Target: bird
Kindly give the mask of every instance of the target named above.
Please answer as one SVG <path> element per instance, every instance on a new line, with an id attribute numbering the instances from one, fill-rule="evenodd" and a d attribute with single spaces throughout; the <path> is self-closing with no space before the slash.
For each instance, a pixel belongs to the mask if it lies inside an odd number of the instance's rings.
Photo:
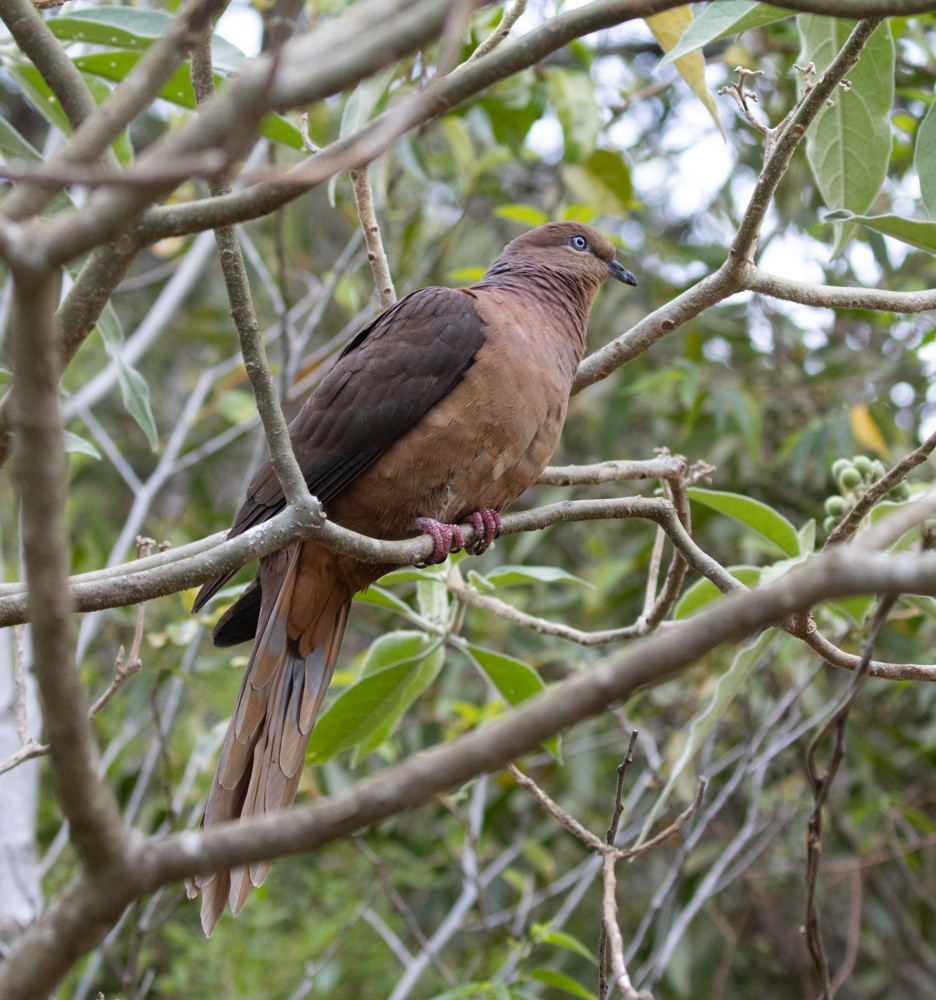
<path id="1" fill-rule="evenodd" d="M 585 351 L 588 317 L 598 289 L 608 277 L 635 286 L 637 278 L 617 260 L 613 243 L 589 225 L 552 221 L 515 237 L 477 283 L 465 288 L 425 287 L 399 299 L 351 340 L 288 427 L 293 449 L 311 494 L 319 498 L 329 519 L 352 530 L 380 539 L 407 539 L 426 532 L 434 539 L 430 564 L 465 546 L 461 523 L 475 527 L 474 555 L 486 550 L 500 530 L 500 514 L 538 479 L 558 444 L 576 371 Z M 363 563 L 311 540 L 295 542 L 260 560 L 256 577 L 214 626 L 213 641 L 219 648 L 254 641 L 203 816 L 202 828 L 286 809 L 296 796 L 311 732 L 333 673 L 353 597 L 395 566 Z M 252 888 L 267 879 L 269 861 L 193 879 L 189 895 L 202 892 L 201 915 L 204 932 L 209 935 L 228 904 L 238 914 Z M 234 537 L 285 509 L 285 498 L 269 458 L 255 473 L 228 535 Z M 192 612 L 198 612 L 232 576 L 233 572 L 205 583 L 196 596 Z"/>

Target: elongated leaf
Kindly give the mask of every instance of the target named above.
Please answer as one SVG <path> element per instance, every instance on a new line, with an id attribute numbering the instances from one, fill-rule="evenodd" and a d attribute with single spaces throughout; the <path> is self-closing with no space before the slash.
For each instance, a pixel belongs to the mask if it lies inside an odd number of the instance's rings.
<path id="1" fill-rule="evenodd" d="M 359 677 L 365 677 L 397 664 L 415 662 L 424 658 L 436 643 L 430 636 L 423 632 L 415 630 L 397 630 L 386 633 L 374 640 L 365 652 L 359 667 Z"/>
<path id="2" fill-rule="evenodd" d="M 406 662 L 391 666 L 365 677 L 342 694 L 331 707 L 318 721 L 313 731 L 308 752 L 308 760 L 315 764 L 321 764 L 340 752 L 355 747 L 373 748 L 389 736 L 409 706 L 435 677 L 442 660 L 437 657 L 428 657 L 416 663 Z"/>
<path id="3" fill-rule="evenodd" d="M 773 629 L 769 629 L 738 650 L 728 671 L 720 677 L 709 703 L 700 715 L 693 720 L 685 747 L 675 763 L 663 789 L 647 816 L 637 841 L 641 843 L 646 839 L 653 824 L 668 800 L 679 777 L 693 759 L 717 723 L 725 714 L 776 634 Z"/>
<path id="4" fill-rule="evenodd" d="M 158 434 L 150 402 L 149 386 L 141 374 L 128 365 L 119 354 L 114 359 L 117 365 L 118 384 L 120 389 L 123 405 L 144 432 L 152 450 L 156 451 L 158 447 Z"/>
<path id="5" fill-rule="evenodd" d="M 566 974 L 544 967 L 535 967 L 529 972 L 532 978 L 564 993 L 585 1000 L 597 1000 L 596 994 L 582 985 L 576 980 Z"/>
<path id="6" fill-rule="evenodd" d="M 922 221 L 908 219 L 892 214 L 886 214 L 871 216 L 857 214 L 844 210 L 838 210 L 824 215 L 825 220 L 837 223 L 858 222 L 876 231 L 899 240 L 909 245 L 932 254 L 936 254 L 936 222 Z"/>
<path id="7" fill-rule="evenodd" d="M 48 19 L 46 23 L 55 36 L 66 41 L 77 41 L 111 47 L 144 50 L 165 33 L 173 21 L 173 16 L 157 10 L 146 10 L 129 7 L 106 7 L 71 10 L 64 16 Z M 212 39 L 212 60 L 215 70 L 232 73 L 242 68 L 248 58 L 241 50 L 221 36 L 215 35 Z"/>
<path id="8" fill-rule="evenodd" d="M 550 945 L 568 950 L 584 958 L 593 964 L 597 964 L 593 950 L 587 946 L 577 938 L 567 932 L 559 930 L 548 924 L 540 924 L 536 923 L 531 926 L 531 937 L 535 943 Z"/>
<path id="9" fill-rule="evenodd" d="M 42 156 L 18 131 L 15 127 L 3 118 L 0 118 L 0 153 L 5 161 L 17 160 L 27 162 L 37 163 L 42 161 Z"/>
<path id="10" fill-rule="evenodd" d="M 444 650 L 441 644 L 436 644 L 435 648 L 423 659 L 412 663 L 413 669 L 407 683 L 402 686 L 392 705 L 386 707 L 382 720 L 373 730 L 368 738 L 361 741 L 355 750 L 352 761 L 353 766 L 388 739 L 396 729 L 400 721 L 413 703 L 435 680 L 444 662 Z"/>
<path id="11" fill-rule="evenodd" d="M 934 101 L 918 127 L 915 148 L 915 164 L 919 177 L 922 199 L 931 218 L 936 218 L 936 101 Z"/>
<path id="12" fill-rule="evenodd" d="M 366 590 L 355 595 L 354 601 L 374 606 L 389 609 L 408 616 L 412 614 L 412 609 L 408 604 L 380 586 L 372 585 Z"/>
<path id="13" fill-rule="evenodd" d="M 148 385 L 140 373 L 126 362 L 122 355 L 124 338 L 122 326 L 112 304 L 108 302 L 98 319 L 97 328 L 101 336 L 108 354 L 114 363 L 116 368 L 119 388 L 124 406 L 145 433 L 151 448 L 155 451 L 158 445 L 158 434 L 150 403 Z"/>
<path id="14" fill-rule="evenodd" d="M 799 539 L 795 528 L 785 517 L 767 505 L 758 500 L 738 494 L 692 487 L 688 492 L 691 500 L 730 516 L 756 531 L 776 545 L 790 556 L 800 555 Z"/>
<path id="15" fill-rule="evenodd" d="M 515 705 L 544 690 L 545 684 L 537 673 L 524 662 L 471 643 L 468 647 L 473 658 L 508 703 Z"/>
<path id="16" fill-rule="evenodd" d="M 883 457 L 887 457 L 889 450 L 883 435 L 868 406 L 862 403 L 851 407 L 848 415 L 850 428 L 856 442 L 862 449 L 871 450 Z"/>
<path id="17" fill-rule="evenodd" d="M 41 75 L 30 62 L 10 67 L 10 74 L 22 90 L 24 95 L 47 121 L 66 135 L 72 132 L 71 126 L 59 102 Z M 132 147 L 125 129 L 111 145 L 120 163 L 127 164 L 132 161 Z M 111 89 L 99 79 L 89 75 L 85 80 L 95 101 L 99 104 L 110 96 Z"/>
<path id="18" fill-rule="evenodd" d="M 495 989 L 503 984 L 486 981 L 475 981 L 464 984 L 434 995 L 430 1000 L 478 1000 L 478 998 L 496 998 Z"/>
<path id="19" fill-rule="evenodd" d="M 93 443 L 70 431 L 64 430 L 65 444 L 65 452 L 71 453 L 83 454 L 99 460 L 102 458 L 101 453 Z"/>
<path id="20" fill-rule="evenodd" d="M 140 51 L 117 50 L 107 53 L 97 53 L 75 57 L 74 62 L 82 72 L 116 82 L 123 80 L 133 69 L 141 57 Z M 183 62 L 159 93 L 160 97 L 178 106 L 194 110 L 196 101 L 190 78 L 190 63 Z M 302 139 L 299 130 L 284 118 L 274 113 L 264 117 L 258 131 L 262 136 L 296 149 L 303 149 Z M 215 83 L 220 87 L 224 82 L 224 77 L 216 72 Z"/>
<path id="21" fill-rule="evenodd" d="M 588 587 L 592 586 L 589 582 L 558 567 L 514 565 L 508 565 L 498 567 L 483 575 L 481 579 L 491 585 L 498 587 L 504 587 L 542 583 L 575 583 Z"/>
<path id="22" fill-rule="evenodd" d="M 376 108 L 396 74 L 396 64 L 391 64 L 359 83 L 346 102 L 342 112 L 339 134 L 342 138 L 362 127 L 371 119 Z"/>
<path id="23" fill-rule="evenodd" d="M 645 20 L 665 53 L 675 47 L 686 31 L 693 23 L 691 8 L 687 5 L 649 16 Z M 676 66 L 684 80 L 706 108 L 721 133 L 722 129 L 715 101 L 706 84 L 705 77 L 705 61 L 702 53 L 696 50 L 675 59 Z"/>
<path id="24" fill-rule="evenodd" d="M 677 44 L 668 51 L 657 65 L 657 71 L 678 59 L 714 41 L 791 16 L 791 12 L 756 0 L 720 0 L 716 3 L 708 3 L 698 16 L 685 30 Z"/>
<path id="25" fill-rule="evenodd" d="M 501 696 L 511 705 L 516 705 L 546 689 L 545 685 L 539 674 L 522 661 L 470 643 L 468 649 L 472 660 L 490 680 Z M 558 737 L 554 737 L 546 741 L 545 745 L 551 754 L 558 759 L 560 755 L 560 746 Z"/>
<path id="26" fill-rule="evenodd" d="M 603 149 L 596 149 L 579 164 L 564 164 L 561 171 L 563 182 L 575 196 L 588 205 L 594 213 L 610 215 L 625 214 L 632 200 L 632 189 L 630 171 L 620 154 Z"/>
<path id="27" fill-rule="evenodd" d="M 722 596 L 722 592 L 708 578 L 703 578 L 693 583 L 682 595 L 673 612 L 673 617 L 678 620 L 690 617 L 701 609 Z M 733 577 L 746 586 L 750 588 L 756 587 L 760 581 L 762 572 L 760 567 L 745 565 L 737 565 L 725 568 Z"/>
<path id="28" fill-rule="evenodd" d="M 546 213 L 536 206 L 525 204 L 505 204 L 494 209 L 494 215 L 500 218 L 516 221 L 532 227 L 543 225 L 549 220 Z"/>
<path id="29" fill-rule="evenodd" d="M 839 89 L 833 97 L 833 105 L 822 111 L 807 133 L 806 151 L 811 170 L 827 207 L 861 213 L 869 207 L 879 191 L 886 175 L 892 147 L 890 116 L 894 93 L 895 51 L 889 22 L 884 21 L 872 35 L 849 77 L 849 90 Z M 854 27 L 854 22 L 814 15 L 799 15 L 797 21 L 801 38 L 800 65 L 813 61 L 821 72 L 831 63 Z M 849 239 L 854 227 L 842 226 L 836 235 L 832 256 L 838 255 Z"/>

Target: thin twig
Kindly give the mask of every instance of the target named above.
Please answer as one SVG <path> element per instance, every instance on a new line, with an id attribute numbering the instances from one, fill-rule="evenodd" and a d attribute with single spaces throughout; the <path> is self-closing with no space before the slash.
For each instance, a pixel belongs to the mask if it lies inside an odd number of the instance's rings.
<path id="1" fill-rule="evenodd" d="M 381 307 L 387 310 L 396 300 L 396 294 L 376 215 L 367 166 L 350 169 L 350 176 L 358 215 L 364 236 L 367 252 L 367 258 L 371 268 Z"/>
<path id="2" fill-rule="evenodd" d="M 605 900 L 604 913 L 605 917 L 601 922 L 599 933 L 598 948 L 599 1000 L 606 1000 L 609 988 L 607 980 L 608 914 L 608 874 L 610 864 L 611 896 L 611 906 L 614 911 L 613 920 L 615 930 L 617 930 L 616 907 L 613 884 L 615 880 L 614 862 L 607 855 L 604 862 L 605 882 Z M 605 836 L 605 842 L 609 847 L 614 845 L 623 808 L 623 785 L 626 772 L 633 759 L 633 752 L 638 735 L 638 730 L 632 730 L 627 751 L 623 760 L 617 767 L 617 780 L 611 821 Z M 621 942 L 620 955 L 620 967 L 624 968 L 623 947 Z"/>
<path id="3" fill-rule="evenodd" d="M 236 327 L 246 368 L 256 400 L 274 470 L 288 505 L 293 505 L 308 499 L 308 491 L 303 474 L 296 459 L 259 328 L 240 244 L 233 226 L 223 226 L 215 230 L 218 251 L 231 309 L 231 315 Z M 211 57 L 211 26 L 209 22 L 192 50 L 191 73 L 193 88 L 200 106 L 209 101 L 215 93 Z M 230 182 L 224 180 L 209 181 L 209 191 L 213 197 L 225 196 L 231 192 Z"/>
<path id="4" fill-rule="evenodd" d="M 936 448 L 936 432 L 934 432 L 916 449 L 908 454 L 884 475 L 871 484 L 840 523 L 835 527 L 826 540 L 826 546 L 841 544 L 855 534 L 864 519 L 875 505 L 907 478 L 911 471 L 926 461 Z"/>
<path id="5" fill-rule="evenodd" d="M 20 743 L 24 746 L 32 742 L 29 735 L 26 699 L 26 682 L 25 629 L 23 624 L 17 624 L 14 628 L 14 680 L 16 725 L 17 733 Z"/>
<path id="6" fill-rule="evenodd" d="M 468 62 L 481 58 L 489 53 L 506 39 L 512 27 L 524 12 L 527 5 L 527 0 L 514 0 L 510 7 L 506 9 L 500 22 L 491 34 L 478 45 L 468 58 Z"/>
<path id="7" fill-rule="evenodd" d="M 871 658 L 873 647 L 890 611 L 897 599 L 897 595 L 887 595 L 880 600 L 871 623 L 859 667 L 855 670 L 847 690 L 838 707 L 811 741 L 806 756 L 806 767 L 814 797 L 814 807 L 807 824 L 805 928 L 807 946 L 822 987 L 821 1000 L 833 1000 L 834 993 L 829 966 L 822 935 L 817 894 L 822 845 L 822 813 L 832 785 L 844 758 L 845 729 L 851 709 L 861 689 Z M 817 762 L 819 748 L 830 734 L 834 734 L 830 760 L 824 772 L 820 774 Z"/>

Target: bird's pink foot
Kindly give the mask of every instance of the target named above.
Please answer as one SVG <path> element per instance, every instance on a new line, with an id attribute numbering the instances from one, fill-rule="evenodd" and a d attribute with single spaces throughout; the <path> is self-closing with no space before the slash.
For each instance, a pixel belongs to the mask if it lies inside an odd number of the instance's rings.
<path id="1" fill-rule="evenodd" d="M 458 525 L 445 523 L 429 517 L 417 517 L 413 522 L 413 527 L 430 535 L 434 543 L 434 549 L 429 558 L 419 565 L 425 566 L 438 564 L 445 561 L 449 554 L 460 550 L 465 547 L 464 537 Z"/>
<path id="2" fill-rule="evenodd" d="M 501 519 L 498 512 L 490 508 L 481 508 L 466 519 L 475 528 L 476 538 L 468 551 L 474 555 L 479 555 L 488 549 L 501 530 Z"/>
<path id="3" fill-rule="evenodd" d="M 489 508 L 482 508 L 465 518 L 475 530 L 476 539 L 467 547 L 459 525 L 442 522 L 430 517 L 419 517 L 413 520 L 413 527 L 430 535 L 435 543 L 431 556 L 421 565 L 433 565 L 443 562 L 450 553 L 465 549 L 473 555 L 479 555 L 485 551 L 499 534 L 501 529 L 501 520 L 497 511 Z"/>

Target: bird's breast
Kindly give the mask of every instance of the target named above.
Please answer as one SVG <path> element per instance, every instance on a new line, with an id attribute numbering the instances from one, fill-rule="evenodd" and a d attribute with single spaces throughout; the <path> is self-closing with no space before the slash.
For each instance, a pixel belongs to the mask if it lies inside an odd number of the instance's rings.
<path id="1" fill-rule="evenodd" d="M 495 302 L 482 305 L 497 312 L 496 317 L 485 316 L 485 342 L 462 380 L 328 506 L 330 516 L 348 527 L 376 537 L 407 537 L 413 535 L 412 519 L 425 515 L 443 521 L 457 521 L 484 506 L 502 511 L 535 481 L 555 450 L 565 418 L 572 381 L 583 349 L 582 336 L 535 303 L 507 310 Z"/>

